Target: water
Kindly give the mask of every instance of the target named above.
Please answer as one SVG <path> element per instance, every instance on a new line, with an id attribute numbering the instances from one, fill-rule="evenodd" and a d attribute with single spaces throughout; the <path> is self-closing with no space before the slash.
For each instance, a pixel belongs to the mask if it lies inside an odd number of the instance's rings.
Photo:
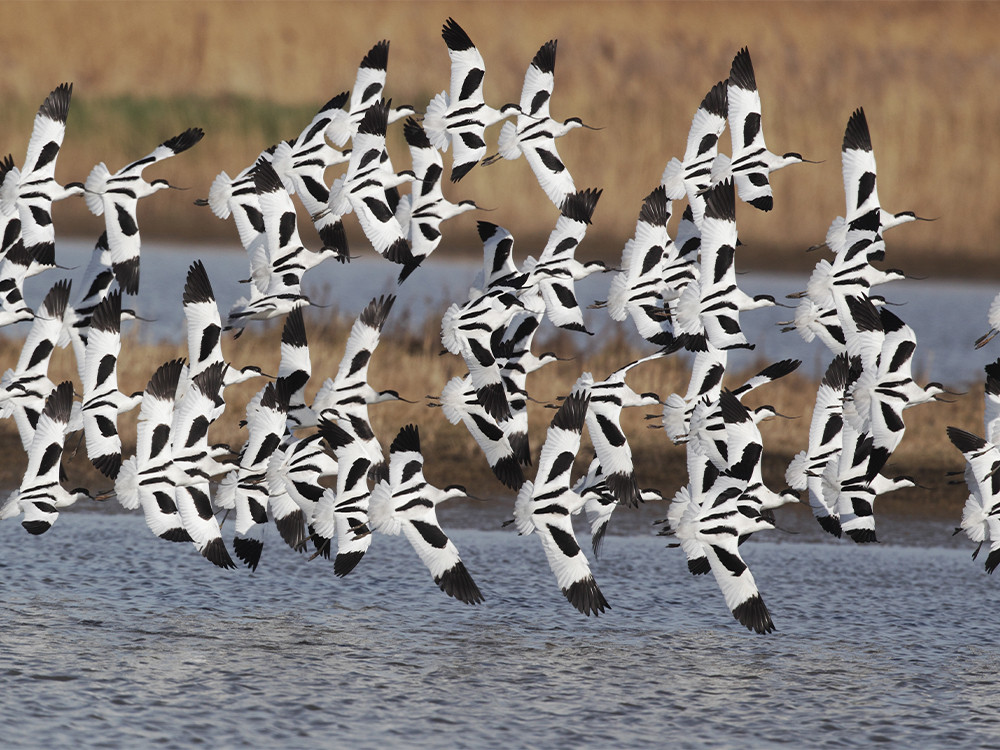
<path id="1" fill-rule="evenodd" d="M 889 284 L 879 290 L 896 306 L 892 309 L 917 332 L 918 345 L 914 358 L 914 375 L 923 381 L 934 380 L 957 387 L 983 379 L 983 366 L 996 358 L 995 345 L 974 351 L 973 342 L 988 329 L 987 312 L 1000 284 L 990 282 L 906 280 Z M 463 301 L 482 263 L 482 251 L 476 248 L 463 259 L 431 257 L 398 291 L 395 283 L 398 267 L 366 251 L 348 265 L 326 262 L 304 275 L 303 290 L 315 301 L 352 317 L 378 294 L 398 293 L 395 312 L 387 325 L 386 335 L 392 335 L 393 326 L 419 327 L 428 317 L 438 320 L 451 301 Z M 196 259 L 203 259 L 223 315 L 245 290 L 248 265 L 244 251 L 201 245 L 180 245 L 149 242 L 143 245 L 141 295 L 133 302 L 139 314 L 154 321 L 138 324 L 141 335 L 150 341 L 179 337 L 184 328 L 181 294 L 189 265 Z M 832 357 L 817 340 L 807 344 L 795 332 L 781 333 L 779 322 L 792 319 L 794 309 L 767 308 L 742 314 L 741 324 L 756 350 L 731 352 L 729 362 L 734 371 L 749 369 L 763 360 L 802 359 L 802 372 L 821 376 Z M 770 294 L 783 303 L 786 294 L 805 290 L 807 276 L 755 271 L 740 275 L 740 284 L 749 295 Z M 585 321 L 598 337 L 616 332 L 642 344 L 630 322 L 619 326 L 602 310 L 585 310 Z M 59 263 L 80 267 L 69 277 L 80 278 L 94 245 L 91 241 L 69 240 L 60 243 Z M 606 298 L 610 275 L 596 275 L 576 285 L 581 306 Z M 52 272 L 28 279 L 25 295 L 30 304 L 37 304 L 59 276 Z M 540 346 L 553 329 L 547 323 L 539 331 Z M 308 313 L 316 319 L 330 312 L 316 308 Z M 579 347 L 591 345 L 580 336 Z"/>
<path id="2" fill-rule="evenodd" d="M 820 544 L 781 534 L 743 547 L 779 630 L 768 636 L 751 635 L 730 617 L 714 579 L 689 576 L 681 553 L 645 532 L 609 537 L 594 573 L 613 608 L 599 618 L 583 618 L 558 593 L 538 542 L 507 531 L 479 529 L 481 515 L 443 507 L 441 516 L 487 600 L 481 606 L 467 607 L 440 593 L 403 538 L 376 537 L 369 553 L 350 577 L 337 580 L 328 561 L 296 555 L 270 534 L 258 572 L 216 570 L 187 546 L 154 539 L 139 516 L 66 511 L 49 534 L 33 539 L 13 521 L 0 525 L 0 567 L 5 572 L 0 647 L 0 698 L 5 746 L 310 746 L 320 743 L 343 747 L 761 747 L 786 746 L 853 747 L 882 742 L 899 747 L 987 746 L 1000 742 L 995 690 L 1000 654 L 996 639 L 997 584 L 969 559 L 968 550 L 932 546 L 944 533 L 916 546 Z"/>

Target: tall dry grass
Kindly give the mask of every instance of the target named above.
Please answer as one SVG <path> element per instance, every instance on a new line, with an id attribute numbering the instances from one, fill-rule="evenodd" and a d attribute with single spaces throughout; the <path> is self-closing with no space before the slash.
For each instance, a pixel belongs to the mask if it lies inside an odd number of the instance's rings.
<path id="1" fill-rule="evenodd" d="M 462 483 L 476 494 L 506 497 L 511 494 L 494 479 L 481 452 L 463 425 L 449 425 L 440 409 L 430 407 L 426 396 L 437 396 L 450 378 L 465 374 L 464 365 L 457 356 L 441 354 L 438 322 L 431 320 L 417 333 L 400 332 L 406 310 L 393 310 L 369 367 L 369 381 L 377 390 L 392 389 L 416 403 L 388 402 L 370 407 L 373 429 L 386 447 L 403 424 L 418 424 L 428 480 L 439 485 Z M 962 455 L 946 440 L 945 427 L 951 424 L 982 433 L 983 388 L 980 384 L 951 404 L 928 404 L 906 412 L 907 434 L 887 467 L 887 473 L 912 475 L 934 491 L 904 490 L 890 501 L 924 509 L 946 507 L 952 510 L 965 498 L 965 489 L 947 484 L 944 472 L 963 469 Z M 753 393 L 746 401 L 752 408 L 767 402 L 792 419 L 776 418 L 763 423 L 765 479 L 772 488 L 784 487 L 784 470 L 793 455 L 805 447 L 817 382 L 795 373 Z M 548 341 L 545 347 L 574 360 L 554 363 L 528 377 L 529 392 L 541 402 L 557 404 L 557 398 L 569 393 L 582 370 L 602 379 L 626 363 L 650 353 L 610 337 L 594 350 L 580 344 L 581 336 L 563 332 Z M 687 480 L 683 446 L 674 446 L 647 416 L 657 409 L 626 409 L 621 422 L 634 454 L 637 475 L 642 486 L 659 488 L 668 498 Z M 310 401 L 325 378 L 335 375 L 354 316 L 322 316 L 312 310 L 305 315 L 313 375 L 305 393 Z M 145 344 L 134 334 L 126 334 L 119 363 L 119 386 L 125 394 L 142 390 L 158 364 L 187 355 L 185 344 Z M 236 365 L 257 364 L 265 373 L 277 372 L 281 325 L 272 324 L 251 328 L 240 339 L 223 341 L 225 356 Z M 672 355 L 643 364 L 629 373 L 628 384 L 638 392 L 657 392 L 664 400 L 671 392 L 685 392 L 690 370 L 685 355 Z M 256 379 L 226 390 L 227 410 L 208 435 L 212 442 L 224 442 L 238 449 L 247 437 L 240 425 L 248 400 L 266 381 Z M 0 443 L 9 459 L 0 466 L 0 487 L 16 487 L 27 463 L 12 420 L 0 421 Z M 91 468 L 76 435 L 67 439 L 67 467 L 70 485 L 106 489 L 111 483 Z M 535 458 L 554 413 L 542 403 L 529 404 L 530 438 Z M 72 349 L 55 351 L 49 372 L 53 382 L 72 379 L 80 393 Z M 134 451 L 136 411 L 118 419 L 127 456 Z M 20 339 L 0 337 L 0 362 L 14 363 L 20 351 Z M 760 367 L 726 374 L 725 386 L 736 387 Z M 592 455 L 587 438 L 575 470 L 584 471 Z"/>
<path id="2" fill-rule="evenodd" d="M 539 46 L 552 37 L 560 40 L 553 108 L 555 117 L 579 116 L 605 130 L 573 133 L 558 145 L 579 187 L 604 187 L 593 230 L 581 253 L 613 257 L 630 234 L 642 197 L 656 184 L 668 159 L 682 152 L 692 115 L 707 89 L 727 75 L 732 55 L 745 44 L 753 53 L 769 145 L 776 151 L 795 150 L 824 164 L 795 166 L 774 176 L 775 210 L 767 215 L 741 208 L 739 217 L 747 264 L 806 268 L 812 261 L 799 250 L 821 239 L 832 217 L 844 212 L 839 150 L 848 116 L 859 105 L 866 109 L 878 160 L 880 197 L 890 210 L 912 209 L 939 221 L 899 228 L 889 238 L 892 264 L 923 274 L 994 275 L 992 238 L 1000 224 L 1000 162 L 995 135 L 1000 116 L 1000 98 L 992 95 L 1000 62 L 1000 4 L 971 2 L 717 2 L 489 2 L 457 4 L 444 2 L 93 2 L 6 2 L 7 22 L 0 29 L 0 97 L 0 151 L 22 159 L 33 113 L 48 91 L 63 80 L 75 81 L 74 101 L 58 173 L 63 180 L 82 179 L 98 160 L 116 169 L 187 126 L 201 125 L 209 135 L 195 150 L 157 168 L 157 174 L 192 189 L 188 194 L 160 195 L 139 210 L 143 230 L 186 240 L 232 238 L 229 228 L 192 204 L 220 170 L 236 172 L 277 139 L 293 137 L 324 101 L 352 85 L 357 64 L 374 41 L 392 40 L 386 95 L 421 107 L 449 82 L 448 60 L 439 28 L 453 14 L 481 49 L 487 64 L 486 95 L 495 104 L 518 99 L 525 68 Z M 556 218 L 523 161 L 476 170 L 446 193 L 498 209 L 488 218 L 511 229 L 525 248 L 540 242 Z M 78 201 L 56 208 L 60 231 L 98 233 L 101 226 Z M 475 217 L 466 216 L 449 225 L 446 240 L 452 248 L 475 246 Z M 395 164 L 406 165 L 405 149 L 398 129 L 389 138 Z"/>

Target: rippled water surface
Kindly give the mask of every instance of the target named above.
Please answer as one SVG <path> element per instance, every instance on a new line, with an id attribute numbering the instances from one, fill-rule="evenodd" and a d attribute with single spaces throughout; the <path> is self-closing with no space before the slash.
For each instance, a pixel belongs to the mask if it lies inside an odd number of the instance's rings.
<path id="1" fill-rule="evenodd" d="M 682 555 L 645 531 L 610 537 L 593 571 L 613 609 L 598 618 L 583 618 L 559 594 L 538 542 L 503 530 L 484 531 L 464 513 L 441 514 L 487 601 L 478 607 L 462 605 L 439 592 L 403 538 L 379 537 L 353 574 L 337 580 L 327 560 L 308 561 L 282 545 L 275 531 L 268 537 L 258 573 L 217 571 L 187 546 L 154 539 L 140 517 L 70 511 L 44 537 L 29 537 L 15 521 L 0 525 L 0 567 L 3 571 L 0 701 L 6 746 L 171 746 L 384 747 L 756 747 L 787 746 L 855 747 L 883 741 L 899 747 L 983 746 L 1000 743 L 1000 718 L 995 710 L 999 652 L 996 623 L 997 585 L 963 548 L 815 543 L 787 535 L 752 541 L 743 548 L 779 630 L 768 636 L 752 635 L 732 619 L 713 580 L 689 576 Z M 926 544 L 948 537 L 943 527 Z"/>

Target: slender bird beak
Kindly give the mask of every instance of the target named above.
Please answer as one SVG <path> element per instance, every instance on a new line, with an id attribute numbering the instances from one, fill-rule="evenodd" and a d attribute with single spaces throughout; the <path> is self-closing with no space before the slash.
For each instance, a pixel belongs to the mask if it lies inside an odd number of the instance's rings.
<path id="1" fill-rule="evenodd" d="M 803 158 L 800 157 L 802 163 L 817 164 L 821 164 L 825 162 L 822 160 L 811 160 Z"/>
<path id="2" fill-rule="evenodd" d="M 593 131 L 599 131 L 604 129 L 603 127 L 591 126 L 586 124 L 582 122 L 580 122 L 580 126 Z"/>

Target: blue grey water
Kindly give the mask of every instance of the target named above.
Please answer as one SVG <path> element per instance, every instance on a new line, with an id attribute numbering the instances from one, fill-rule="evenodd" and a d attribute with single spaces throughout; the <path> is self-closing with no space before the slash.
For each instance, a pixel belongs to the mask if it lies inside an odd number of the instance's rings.
<path id="1" fill-rule="evenodd" d="M 879 289 L 894 306 L 893 310 L 916 331 L 918 345 L 914 358 L 914 374 L 918 379 L 939 381 L 957 387 L 983 379 L 983 366 L 994 359 L 990 347 L 974 351 L 973 341 L 988 330 L 987 311 L 1000 286 L 994 282 L 921 280 L 911 279 L 889 284 Z M 396 311 L 386 329 L 388 335 L 407 320 L 416 328 L 429 318 L 439 319 L 451 301 L 463 302 L 482 263 L 482 250 L 473 248 L 465 258 L 430 259 L 410 277 L 414 280 L 396 288 L 397 267 L 367 251 L 347 266 L 327 261 L 304 275 L 304 290 L 316 304 L 329 305 L 309 312 L 316 320 L 336 312 L 353 318 L 374 296 L 397 292 Z M 132 323 L 147 341 L 181 337 L 184 328 L 181 295 L 187 270 L 194 260 L 203 259 L 223 314 L 245 291 L 248 264 L 246 253 L 231 246 L 188 245 L 150 242 L 143 247 L 141 293 L 133 302 L 138 313 L 152 321 Z M 831 358 L 819 341 L 805 343 L 796 332 L 782 333 L 779 323 L 793 318 L 794 309 L 775 307 L 746 312 L 740 321 L 755 350 L 732 352 L 728 363 L 737 371 L 782 358 L 801 358 L 803 372 L 821 376 Z M 752 271 L 741 275 L 739 283 L 750 295 L 769 294 L 784 303 L 795 304 L 784 295 L 804 290 L 807 279 L 804 275 Z M 78 269 L 65 274 L 72 279 L 81 277 L 94 243 L 69 239 L 60 243 L 59 262 Z M 599 334 L 612 328 L 642 344 L 630 323 L 616 325 L 603 309 L 584 310 L 587 326 Z M 595 275 L 576 285 L 581 307 L 606 298 L 610 275 Z M 59 275 L 51 272 L 28 279 L 25 296 L 30 304 L 36 304 Z M 542 343 L 551 326 L 543 326 L 538 334 Z M 592 344 L 580 336 L 580 347 Z"/>
<path id="2" fill-rule="evenodd" d="M 682 554 L 649 531 L 650 508 L 632 519 L 624 509 L 593 571 L 612 608 L 597 619 L 582 617 L 561 597 L 537 540 L 498 527 L 509 505 L 485 510 L 463 504 L 440 513 L 486 599 L 480 606 L 463 605 L 440 592 L 403 538 L 378 536 L 354 573 L 338 580 L 329 562 L 294 553 L 270 533 L 258 572 L 216 570 L 190 546 L 154 539 L 139 516 L 67 510 L 48 534 L 29 538 L 15 521 L 0 525 L 0 623 L 0 700 L 4 747 L 304 747 L 713 747 L 857 747 L 881 742 L 896 747 L 985 747 L 1000 744 L 1000 717 L 995 708 L 1000 649 L 997 637 L 998 587 L 945 527 L 924 527 L 905 535 L 906 519 L 895 519 L 883 532 L 906 543 L 862 546 L 819 540 L 817 530 L 752 540 L 743 548 L 778 630 L 767 636 L 752 635 L 732 619 L 712 578 L 688 575 Z"/>
<path id="3" fill-rule="evenodd" d="M 67 510 L 49 534 L 30 538 L 14 520 L 0 525 L 0 705 L 4 747 L 218 746 L 491 747 L 667 746 L 690 747 L 855 746 L 877 742 L 898 746 L 943 747 L 1000 745 L 1000 718 L 994 708 L 1000 655 L 996 634 L 997 583 L 969 558 L 970 544 L 935 519 L 879 518 L 881 545 L 862 547 L 825 538 L 796 508 L 778 516 L 783 528 L 743 547 L 779 630 L 765 637 L 749 633 L 732 619 L 713 580 L 689 576 L 682 555 L 651 534 L 650 522 L 664 510 L 619 511 L 594 574 L 613 608 L 599 618 L 583 618 L 559 594 L 538 542 L 499 527 L 510 510 L 511 498 L 481 506 L 468 503 L 440 513 L 487 600 L 471 608 L 440 593 L 403 539 L 379 537 L 354 574 L 338 580 L 328 562 L 295 554 L 271 533 L 259 571 L 218 571 L 187 546 L 154 539 L 139 516 Z M 970 346 L 983 331 L 994 285 L 905 281 L 885 289 L 918 335 L 917 371 L 949 385 L 976 381 L 990 356 Z M 223 310 L 241 294 L 237 280 L 246 274 L 245 254 L 216 248 L 146 244 L 143 254 L 142 293 L 134 302 L 151 323 L 138 323 L 141 335 L 154 339 L 174 337 L 181 328 L 180 290 L 190 262 L 203 258 Z M 432 259 L 403 286 L 392 324 L 419 323 L 463 297 L 481 262 L 474 252 L 467 261 Z M 394 291 L 395 268 L 376 258 L 360 258 L 347 267 L 327 263 L 306 275 L 308 294 L 352 316 L 374 295 Z M 776 326 L 791 310 L 748 312 L 743 321 L 758 350 L 730 361 L 799 357 L 809 372 L 820 372 L 828 360 L 818 343 L 807 344 Z M 805 277 L 751 272 L 740 278 L 748 292 L 782 295 L 804 288 Z M 67 243 L 60 262 L 83 267 L 90 253 L 89 243 Z M 604 298 L 607 277 L 580 284 L 581 303 Z M 30 280 L 27 298 L 35 302 L 54 279 L 48 274 Z M 611 325 L 603 311 L 585 311 L 593 329 Z"/>

